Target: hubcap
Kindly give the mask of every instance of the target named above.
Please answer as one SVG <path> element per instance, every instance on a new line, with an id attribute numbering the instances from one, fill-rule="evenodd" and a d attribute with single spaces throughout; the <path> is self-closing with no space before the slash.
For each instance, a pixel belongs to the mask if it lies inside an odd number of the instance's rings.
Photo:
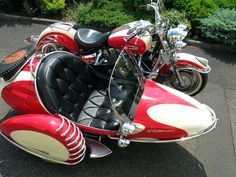
<path id="1" fill-rule="evenodd" d="M 170 79 L 166 84 L 167 85 L 185 93 L 189 95 L 191 95 L 195 93 L 201 88 L 202 82 L 202 78 L 200 73 L 196 71 L 180 71 L 180 75 L 182 82 L 182 84 L 181 85 L 179 81 L 173 74 Z"/>

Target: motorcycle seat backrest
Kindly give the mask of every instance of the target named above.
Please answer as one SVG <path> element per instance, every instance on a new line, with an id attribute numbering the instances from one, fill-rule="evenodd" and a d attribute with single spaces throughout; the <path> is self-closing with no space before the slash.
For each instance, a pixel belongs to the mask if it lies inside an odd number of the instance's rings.
<path id="1" fill-rule="evenodd" d="M 50 113 L 55 114 L 59 113 L 59 114 L 64 116 L 71 120 L 83 125 L 100 129 L 115 130 L 119 129 L 120 122 L 116 118 L 111 106 L 111 105 L 107 90 L 108 84 L 108 80 L 97 76 L 92 67 L 83 61 L 78 57 L 72 54 L 65 52 L 54 52 L 56 53 L 49 54 L 40 64 L 36 74 L 36 85 L 39 97 L 44 106 Z M 128 93 L 124 93 L 123 97 L 117 97 L 115 101 L 121 103 L 120 106 L 125 106 L 126 100 L 122 98 L 126 98 Z"/>

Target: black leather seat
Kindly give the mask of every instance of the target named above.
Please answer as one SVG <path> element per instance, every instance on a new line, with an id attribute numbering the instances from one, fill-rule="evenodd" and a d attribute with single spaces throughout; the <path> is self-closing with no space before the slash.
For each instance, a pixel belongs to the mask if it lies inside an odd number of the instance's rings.
<path id="1" fill-rule="evenodd" d="M 97 49 L 101 48 L 104 44 L 106 44 L 108 38 L 110 34 L 110 32 L 104 33 L 102 33 L 98 31 L 86 28 L 82 28 L 78 29 L 75 35 L 75 39 L 81 48 L 82 47 L 84 49 Z"/>
<path id="2" fill-rule="evenodd" d="M 78 123 L 83 125 L 100 129 L 113 130 L 118 130 L 120 125 L 113 112 L 111 106 L 107 91 L 108 81 L 98 77 L 91 66 L 81 60 L 77 56 L 64 52 L 56 52 L 58 53 L 53 53 L 46 57 L 41 63 L 38 69 L 36 81 L 37 83 L 37 90 L 42 102 L 47 110 L 53 114 L 58 113 Z M 123 95 L 122 97 L 112 100 L 116 103 L 122 103 L 126 95 Z M 121 93 L 123 93 L 121 89 Z"/>

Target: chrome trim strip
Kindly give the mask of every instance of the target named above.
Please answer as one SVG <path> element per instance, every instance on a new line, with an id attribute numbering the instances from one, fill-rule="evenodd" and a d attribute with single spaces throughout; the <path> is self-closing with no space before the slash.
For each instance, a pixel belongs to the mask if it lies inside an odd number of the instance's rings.
<path id="1" fill-rule="evenodd" d="M 78 134 L 74 141 L 68 144 L 67 143 L 67 147 L 68 147 L 74 144 L 80 139 L 81 135 L 81 133 L 79 129 L 78 128 L 77 126 L 76 128 L 78 132 Z"/>
<path id="2" fill-rule="evenodd" d="M 184 137 L 179 139 L 171 140 L 161 140 L 155 139 L 157 140 L 152 139 L 154 140 L 147 139 L 143 138 L 145 139 L 127 139 L 130 140 L 132 142 L 150 143 L 164 143 L 179 142 L 188 140 L 199 137 L 200 136 L 208 133 L 214 129 L 216 128 L 217 120 L 219 120 L 215 118 L 213 124 L 210 126 L 211 128 L 205 132 L 204 131 L 201 133 L 197 135 L 189 137 Z M 115 140 L 119 140 L 119 137 L 115 137 L 107 136 L 111 139 Z"/>
<path id="3" fill-rule="evenodd" d="M 31 58 L 35 56 L 33 54 L 25 63 L 14 75 L 10 80 L 7 80 L 10 82 L 14 80 L 15 78 L 21 71 L 28 63 L 31 59 Z"/>
<path id="4" fill-rule="evenodd" d="M 43 59 L 46 58 L 47 54 L 46 56 L 42 57 L 39 62 L 35 70 L 35 77 L 34 84 L 36 95 L 38 99 L 40 104 L 46 112 L 50 114 L 51 116 L 52 113 L 48 110 L 47 109 L 42 102 L 41 97 L 40 99 L 39 93 L 37 87 L 37 81 L 36 80 L 38 73 L 39 66 L 40 66 Z"/>
<path id="5" fill-rule="evenodd" d="M 62 121 L 61 125 L 59 127 L 56 131 L 56 132 L 60 131 L 63 127 L 65 122 L 64 117 L 60 116 L 60 117 Z"/>
<path id="6" fill-rule="evenodd" d="M 76 152 L 72 154 L 69 155 L 72 156 L 79 154 L 80 153 L 81 153 L 82 150 L 86 147 L 85 140 L 83 140 L 83 144 L 81 149 Z"/>
<path id="7" fill-rule="evenodd" d="M 67 133 L 68 135 L 68 131 L 69 133 L 71 126 L 71 122 L 70 124 L 71 120 L 70 122 L 67 118 L 66 121 L 68 122 L 68 126 L 67 130 L 63 133 L 61 135 L 63 138 Z"/>
<path id="8" fill-rule="evenodd" d="M 67 138 L 66 137 L 65 141 L 68 141 L 73 138 L 76 132 L 76 127 L 74 123 L 72 124 L 74 129 L 74 130 L 72 134 Z"/>
<path id="9" fill-rule="evenodd" d="M 205 74 L 209 73 L 211 70 L 211 68 L 208 64 L 204 70 L 193 68 L 195 67 L 178 68 L 176 69 L 178 70 L 191 70 L 199 72 Z"/>
<path id="10" fill-rule="evenodd" d="M 156 139 L 158 140 L 143 139 L 137 140 L 139 139 L 127 139 L 130 140 L 132 142 L 148 143 L 169 143 L 176 142 L 180 142 L 188 140 L 199 137 L 200 136 L 206 133 L 201 133 L 201 134 L 189 137 L 179 138 L 181 139 L 169 140 L 160 140 Z M 119 140 L 119 138 L 118 137 L 114 137 L 108 136 L 109 138 L 115 140 Z M 214 129 L 213 127 L 210 131 Z"/>
<path id="11" fill-rule="evenodd" d="M 112 133 L 110 132 L 114 133 L 119 134 L 119 131 L 115 130 L 117 131 L 113 130 L 111 130 L 99 129 L 94 127 L 88 126 L 81 124 L 80 124 L 76 122 L 73 122 L 77 125 L 80 126 L 81 129 L 86 128 L 90 128 L 94 130 L 98 130 L 108 133 Z M 99 134 L 95 136 L 100 136 L 100 134 Z M 92 132 L 90 131 L 89 131 L 90 133 Z M 104 135 L 103 133 L 102 135 Z"/>
<path id="12" fill-rule="evenodd" d="M 77 157 L 73 158 L 69 158 L 69 160 L 75 160 L 79 159 L 83 156 L 85 155 L 86 148 L 84 148 L 82 154 L 81 154 Z M 85 147 L 86 147 L 86 146 L 85 145 Z"/>
<path id="13" fill-rule="evenodd" d="M 71 151 L 72 151 L 76 149 L 81 146 L 82 142 L 81 140 L 76 146 L 68 150 Z M 84 139 L 84 138 L 83 137 L 83 139 Z"/>
<path id="14" fill-rule="evenodd" d="M 41 63 L 45 58 L 54 53 L 65 53 L 70 54 L 75 56 L 77 56 L 69 52 L 63 51 L 54 51 L 46 54 L 44 54 L 46 55 L 42 57 L 38 63 L 38 64 L 35 70 L 35 74 L 36 78 L 37 78 L 39 66 L 41 65 Z M 37 87 L 37 82 L 35 78 L 34 83 L 35 89 L 37 98 L 38 98 L 40 104 L 44 109 L 45 111 L 51 115 L 53 114 L 48 110 L 47 109 L 42 102 L 41 97 L 40 99 L 39 93 Z"/>

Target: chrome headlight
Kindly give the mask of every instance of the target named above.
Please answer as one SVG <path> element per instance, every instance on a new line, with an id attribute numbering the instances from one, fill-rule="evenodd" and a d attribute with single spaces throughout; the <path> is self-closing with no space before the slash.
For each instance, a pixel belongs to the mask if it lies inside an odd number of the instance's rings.
<path id="1" fill-rule="evenodd" d="M 174 43 L 175 42 L 183 40 L 187 35 L 188 32 L 185 31 L 180 28 L 172 28 L 174 29 L 169 29 L 167 33 L 167 37 L 169 41 L 170 42 Z"/>

